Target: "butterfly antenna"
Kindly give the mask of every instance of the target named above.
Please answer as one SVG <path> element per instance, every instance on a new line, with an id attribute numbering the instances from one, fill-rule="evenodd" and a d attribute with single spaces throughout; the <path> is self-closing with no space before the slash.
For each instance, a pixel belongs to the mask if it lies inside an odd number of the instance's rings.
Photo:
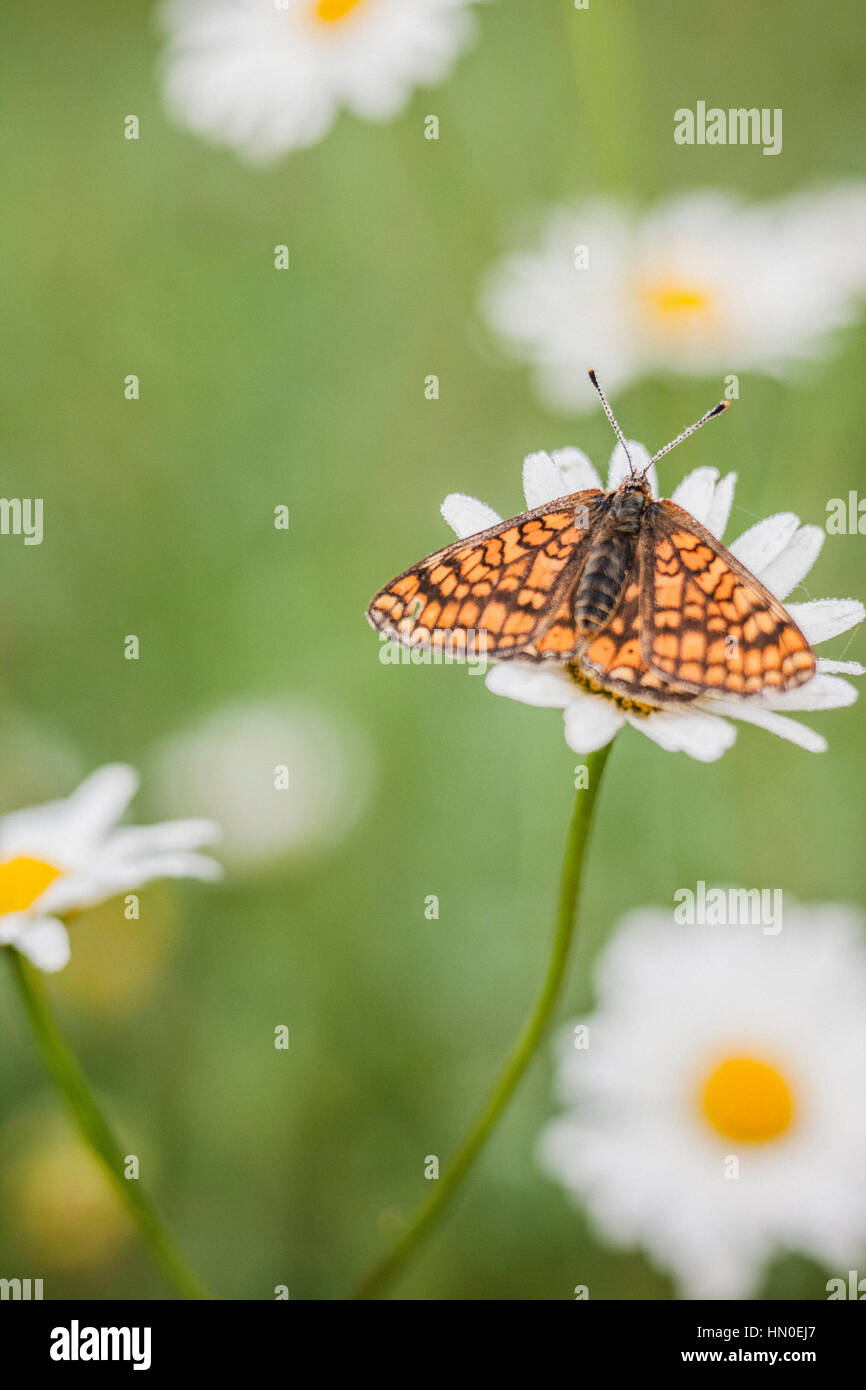
<path id="1" fill-rule="evenodd" d="M 710 420 L 724 412 L 730 404 L 729 399 L 721 402 L 708 411 L 696 422 L 686 429 L 654 455 L 647 467 L 654 463 L 673 449 L 694 433 Z"/>
<path id="2" fill-rule="evenodd" d="M 589 369 L 588 374 L 591 382 L 600 397 L 605 413 L 624 451 L 629 467 L 630 472 L 634 477 L 635 471 L 629 451 L 627 442 L 599 383 L 594 369 Z"/>

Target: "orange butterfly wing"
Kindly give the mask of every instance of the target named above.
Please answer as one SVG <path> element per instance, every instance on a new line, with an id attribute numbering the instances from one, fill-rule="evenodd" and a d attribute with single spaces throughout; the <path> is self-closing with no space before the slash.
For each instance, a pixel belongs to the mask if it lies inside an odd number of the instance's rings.
<path id="1" fill-rule="evenodd" d="M 596 488 L 570 495 L 455 542 L 403 572 L 376 594 L 366 613 L 373 626 L 408 645 L 452 643 L 454 650 L 465 649 L 471 633 L 478 648 L 497 658 L 519 655 L 534 656 L 546 633 L 556 627 L 565 600 L 565 623 L 571 624 L 566 602 L 586 553 L 586 544 L 605 494 Z M 569 634 L 563 628 L 550 641 L 569 641 Z M 572 651 L 579 642 L 571 626 Z"/>
<path id="2" fill-rule="evenodd" d="M 680 507 L 668 500 L 653 504 L 642 530 L 641 639 L 644 660 L 663 678 L 698 693 L 713 693 L 740 697 L 795 688 L 813 677 L 817 660 L 804 637 L 780 601 L 705 528 Z"/>
<path id="3" fill-rule="evenodd" d="M 697 698 L 697 693 L 654 671 L 645 657 L 643 638 L 642 594 L 645 582 L 641 552 L 639 547 L 619 604 L 609 621 L 586 641 L 574 663 L 575 673 L 583 676 L 589 688 L 612 692 L 619 697 L 640 706 L 656 708 L 662 703 L 688 703 Z"/>

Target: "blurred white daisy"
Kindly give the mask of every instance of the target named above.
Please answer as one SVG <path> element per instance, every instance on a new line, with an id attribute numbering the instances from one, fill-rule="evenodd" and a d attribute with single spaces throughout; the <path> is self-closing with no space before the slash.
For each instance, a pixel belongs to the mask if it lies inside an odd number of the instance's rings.
<path id="1" fill-rule="evenodd" d="M 222 875 L 219 863 L 196 851 L 220 838 L 218 829 L 212 822 L 198 819 L 163 823 L 146 827 L 116 827 L 138 787 L 138 776 L 130 766 L 113 763 L 92 774 L 67 798 L 0 816 L 0 945 L 12 945 L 44 971 L 58 971 L 69 961 L 69 939 L 62 917 L 121 893 L 132 892 L 155 879 L 185 877 L 214 880 Z"/>
<path id="2" fill-rule="evenodd" d="M 170 737 L 155 751 L 148 783 L 160 813 L 185 815 L 191 807 L 200 807 L 217 820 L 222 830 L 221 855 L 236 870 L 255 870 L 292 856 L 300 857 L 328 850 L 343 840 L 368 802 L 372 780 L 372 754 L 362 733 L 351 720 L 296 699 L 271 702 L 252 700 L 217 709 L 190 728 Z"/>
<path id="3" fill-rule="evenodd" d="M 786 900 L 784 929 L 773 937 L 746 926 L 675 926 L 670 913 L 646 908 L 630 914 L 600 958 L 597 1007 L 584 1034 L 572 1030 L 562 1039 L 557 1084 L 566 1113 L 545 1128 L 539 1149 L 543 1167 L 587 1207 L 601 1238 L 620 1246 L 642 1245 L 653 1261 L 674 1275 L 681 1295 L 690 1298 L 748 1298 L 756 1295 L 763 1268 L 777 1250 L 801 1250 L 839 1271 L 866 1254 L 866 1070 L 866 957 L 862 919 L 854 910 L 832 905 L 801 907 Z"/>
<path id="4" fill-rule="evenodd" d="M 866 185 L 852 184 L 749 206 L 728 192 L 693 192 L 675 198 L 640 216 L 619 201 L 597 199 L 551 212 L 536 249 L 506 256 L 491 272 L 482 295 L 482 311 L 516 356 L 532 365 L 539 395 L 555 410 L 583 409 L 591 405 L 584 364 L 597 361 L 611 391 L 644 375 L 665 371 L 692 375 L 725 374 L 754 370 L 777 374 L 796 362 L 816 358 L 829 347 L 832 333 L 856 319 L 866 290 Z"/>
<path id="5" fill-rule="evenodd" d="M 857 698 L 857 689 L 841 676 L 865 674 L 861 664 L 818 658 L 816 676 L 795 690 L 743 699 L 703 696 L 684 706 L 639 712 L 608 694 L 591 693 L 572 679 L 565 667 L 514 660 L 497 662 L 485 677 L 490 691 L 532 705 L 563 709 L 567 744 L 578 754 L 587 754 L 607 745 L 627 723 L 668 751 L 682 751 L 701 761 L 715 761 L 735 742 L 736 732 L 728 718 L 755 724 L 812 752 L 825 751 L 827 742 L 810 728 L 785 716 L 794 711 L 818 711 L 851 705 Z M 825 532 L 816 526 L 802 526 L 794 513 L 778 513 L 754 525 L 729 545 L 730 551 L 782 601 L 803 580 L 820 552 Z M 596 469 L 579 449 L 569 447 L 549 454 L 541 452 L 526 457 L 523 478 L 527 509 L 531 509 L 571 493 L 603 486 Z M 731 473 L 720 479 L 715 468 L 701 467 L 686 475 L 671 497 L 719 539 L 723 537 L 732 504 L 736 475 Z M 854 599 L 822 599 L 787 604 L 787 610 L 812 647 L 859 624 L 866 614 L 863 604 Z M 501 518 L 485 504 L 463 494 L 451 494 L 442 505 L 442 515 L 460 538 L 496 524 Z M 614 490 L 629 473 L 623 446 L 618 443 L 610 462 L 606 490 Z M 644 445 L 629 440 L 629 448 L 635 468 L 640 472 L 650 460 Z M 655 498 L 660 494 L 653 465 L 646 474 Z"/>
<path id="6" fill-rule="evenodd" d="M 158 13 L 168 41 L 164 61 L 164 92 L 168 109 L 178 122 L 213 142 L 230 146 L 247 162 L 264 164 L 295 148 L 315 144 L 328 132 L 342 107 L 371 122 L 388 120 L 403 108 L 413 87 L 442 80 L 474 33 L 471 0 L 164 0 Z"/>

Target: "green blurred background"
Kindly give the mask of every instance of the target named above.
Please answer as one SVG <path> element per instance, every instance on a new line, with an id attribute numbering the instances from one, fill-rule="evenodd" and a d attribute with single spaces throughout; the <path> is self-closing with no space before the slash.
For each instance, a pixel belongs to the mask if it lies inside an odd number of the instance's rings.
<path id="1" fill-rule="evenodd" d="M 3 137 L 6 351 L 0 380 L 4 495 L 45 498 L 45 543 L 0 539 L 0 794 L 3 810 L 70 790 L 79 775 L 106 760 L 128 759 L 146 772 L 137 817 L 165 815 L 146 776 L 160 741 L 230 703 L 318 707 L 366 751 L 346 774 L 370 782 L 359 817 L 337 843 L 229 874 L 223 887 L 160 885 L 144 894 L 139 924 L 114 901 L 73 926 L 73 963 L 48 985 L 69 1037 L 193 1263 L 222 1297 L 342 1297 L 423 1191 L 423 1155 L 447 1157 L 471 1118 L 523 1015 L 546 956 L 575 758 L 563 743 L 560 717 L 492 697 L 461 668 L 383 667 L 362 610 L 387 577 L 448 539 L 437 506 L 448 491 L 469 491 L 509 516 L 521 508 L 520 462 L 527 451 L 576 443 L 603 464 L 612 441 L 600 409 L 572 421 L 549 415 L 532 394 L 527 373 L 499 360 L 476 316 L 478 281 L 493 258 L 525 239 L 527 210 L 601 188 L 649 201 L 670 191 L 717 184 L 761 198 L 863 172 L 863 11 L 856 2 L 758 7 L 740 0 L 699 12 L 685 0 L 574 9 L 569 0 L 503 0 L 479 8 L 480 38 L 442 87 L 416 93 L 403 117 L 381 127 L 343 117 L 323 144 L 257 172 L 170 125 L 161 107 L 152 7 L 138 0 L 83 0 L 75 5 L 6 0 Z M 815 757 L 747 726 L 721 764 L 702 766 L 625 731 L 609 764 L 587 882 L 584 921 L 561 1018 L 589 1005 L 588 965 L 621 912 L 701 879 L 781 886 L 802 899 L 866 902 L 862 836 L 866 705 L 812 718 L 832 747 Z M 579 1281 L 596 1297 L 670 1297 L 672 1287 L 638 1255 L 607 1253 L 533 1161 L 538 1130 L 555 1110 L 546 1048 L 450 1216 L 394 1292 L 405 1298 L 566 1299 Z M 46 1297 L 166 1297 L 166 1290 L 98 1184 L 86 1179 L 6 975 L 0 978 L 0 1275 L 44 1276 Z M 702 463 L 741 474 L 729 535 L 780 507 L 822 525 L 828 498 L 864 488 L 866 330 L 859 329 L 799 387 L 750 376 L 736 409 L 667 467 L 665 486 Z M 772 160 L 749 148 L 683 149 L 672 141 L 672 111 L 699 99 L 784 108 L 785 152 Z M 718 381 L 644 382 L 615 401 L 627 432 L 657 446 L 709 406 Z M 830 537 L 809 582 L 811 596 L 862 595 L 862 537 Z M 774 1264 L 764 1295 L 823 1298 L 825 1274 L 797 1256 Z M 823 652 L 864 659 L 862 639 L 844 636 Z M 440 115 L 441 140 L 423 140 L 425 114 Z M 290 245 L 291 270 L 273 270 L 275 244 Z M 141 117 L 140 141 L 121 138 L 127 113 Z M 122 659 L 127 633 L 140 635 L 140 661 Z M 273 1028 L 289 1025 L 291 1050 L 274 1051 Z M 289 532 L 273 529 L 275 505 L 291 507 Z M 141 400 L 124 400 L 126 374 L 140 376 Z M 440 375 L 441 399 L 424 400 L 426 374 Z M 424 920 L 425 895 L 440 895 L 439 921 Z"/>

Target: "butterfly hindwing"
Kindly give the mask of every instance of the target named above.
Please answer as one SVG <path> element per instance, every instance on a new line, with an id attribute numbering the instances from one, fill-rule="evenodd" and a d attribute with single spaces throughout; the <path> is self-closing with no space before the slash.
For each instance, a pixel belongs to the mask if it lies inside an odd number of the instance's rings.
<path id="1" fill-rule="evenodd" d="M 661 702 L 687 703 L 697 698 L 695 692 L 659 675 L 647 662 L 642 638 L 643 618 L 641 601 L 645 580 L 645 561 L 639 545 L 619 603 L 609 622 L 585 642 L 575 664 L 578 672 L 585 677 L 590 688 L 611 692 L 641 705 L 656 707 Z"/>
<path id="2" fill-rule="evenodd" d="M 812 678 L 816 668 L 814 653 L 780 601 L 705 528 L 680 507 L 668 500 L 652 504 L 641 532 L 642 569 L 641 600 L 642 647 L 645 661 L 666 681 L 673 681 L 698 694 L 706 692 L 740 697 L 793 688 Z"/>
<path id="3" fill-rule="evenodd" d="M 605 495 L 596 488 L 559 499 L 447 546 L 401 574 L 375 596 L 366 613 L 373 626 L 407 644 L 451 642 L 456 649 L 465 646 L 470 637 L 490 655 L 499 658 L 520 654 L 541 638 L 553 624 L 584 557 L 587 542 Z"/>

